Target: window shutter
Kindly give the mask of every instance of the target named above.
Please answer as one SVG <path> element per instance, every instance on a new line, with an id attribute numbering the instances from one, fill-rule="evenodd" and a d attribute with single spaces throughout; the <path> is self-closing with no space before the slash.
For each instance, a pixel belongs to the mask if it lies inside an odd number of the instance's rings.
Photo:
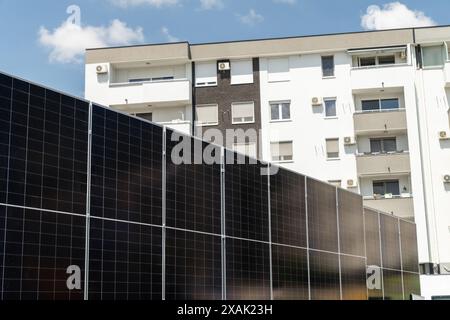
<path id="1" fill-rule="evenodd" d="M 201 124 L 210 124 L 217 123 L 218 121 L 218 106 L 216 105 L 207 105 L 205 106 L 198 106 L 196 107 L 197 115 L 197 121 Z"/>
<path id="2" fill-rule="evenodd" d="M 326 141 L 327 153 L 335 153 L 333 154 L 339 153 L 339 140 L 337 139 L 327 139 Z"/>

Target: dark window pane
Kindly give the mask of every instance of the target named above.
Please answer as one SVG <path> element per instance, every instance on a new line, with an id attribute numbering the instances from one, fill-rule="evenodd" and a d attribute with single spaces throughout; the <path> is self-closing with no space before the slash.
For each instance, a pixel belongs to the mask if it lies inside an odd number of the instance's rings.
<path id="1" fill-rule="evenodd" d="M 385 191 L 385 186 L 384 182 L 373 182 L 373 193 L 377 195 L 384 195 L 386 190 Z"/>
<path id="2" fill-rule="evenodd" d="M 382 99 L 381 102 L 381 109 L 384 110 L 395 109 L 399 109 L 399 99 Z"/>
<path id="3" fill-rule="evenodd" d="M 323 56 L 322 59 L 322 69 L 323 77 L 330 77 L 334 76 L 334 67 L 335 69 L 334 62 L 334 56 Z"/>
<path id="4" fill-rule="evenodd" d="M 335 117 L 337 113 L 336 112 L 336 100 L 325 100 L 326 117 Z"/>
<path id="5" fill-rule="evenodd" d="M 271 120 L 279 120 L 279 105 L 277 104 L 273 104 L 275 105 L 271 105 Z"/>
<path id="6" fill-rule="evenodd" d="M 384 139 L 383 142 L 383 146 L 384 152 L 393 152 L 397 151 L 397 146 L 396 139 L 394 138 L 392 139 Z"/>
<path id="7" fill-rule="evenodd" d="M 366 57 L 364 58 L 360 58 L 360 66 L 364 67 L 365 66 L 375 66 L 376 64 L 376 58 L 374 57 Z"/>
<path id="8" fill-rule="evenodd" d="M 399 181 L 389 181 L 387 182 L 386 183 L 386 192 L 387 194 L 400 195 L 400 192 Z"/>
<path id="9" fill-rule="evenodd" d="M 395 57 L 394 55 L 390 55 L 388 56 L 382 56 L 378 57 L 378 61 L 379 65 L 386 65 L 395 64 Z"/>
<path id="10" fill-rule="evenodd" d="M 378 153 L 382 152 L 382 147 L 381 140 L 379 139 L 371 139 L 370 142 L 371 152 L 374 153 Z"/>
<path id="11" fill-rule="evenodd" d="M 282 106 L 282 118 L 285 120 L 287 120 L 291 118 L 290 107 L 290 103 L 283 103 Z"/>
<path id="12" fill-rule="evenodd" d="M 379 110 L 380 108 L 380 101 L 378 100 L 364 100 L 360 103 L 362 103 L 362 110 L 365 111 Z"/>

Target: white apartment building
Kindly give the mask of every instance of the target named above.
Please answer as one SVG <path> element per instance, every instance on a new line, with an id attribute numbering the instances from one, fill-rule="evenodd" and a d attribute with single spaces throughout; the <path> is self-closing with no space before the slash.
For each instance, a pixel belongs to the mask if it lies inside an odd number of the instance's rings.
<path id="1" fill-rule="evenodd" d="M 422 293 L 427 298 L 450 295 L 450 28 L 446 26 L 300 37 L 204 44 L 181 43 L 87 50 L 86 58 L 86 98 L 187 133 L 195 133 L 198 127 L 222 130 L 236 128 L 262 130 L 258 148 L 255 141 L 233 144 L 234 148 L 269 161 L 278 162 L 291 169 L 360 193 L 364 197 L 366 206 L 416 221 L 418 232 L 419 257 L 423 274 L 421 278 Z"/>

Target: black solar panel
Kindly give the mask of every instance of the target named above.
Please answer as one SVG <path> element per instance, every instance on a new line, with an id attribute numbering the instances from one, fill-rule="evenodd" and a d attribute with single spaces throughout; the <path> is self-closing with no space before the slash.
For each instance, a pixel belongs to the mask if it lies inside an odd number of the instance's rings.
<path id="1" fill-rule="evenodd" d="M 237 159 L 237 154 L 234 154 L 230 151 L 226 151 L 226 155 L 227 159 L 235 159 L 234 164 L 227 163 L 225 166 L 225 198 L 226 232 L 227 236 L 264 241 L 269 241 L 268 206 L 268 177 L 261 174 L 261 170 L 267 166 L 259 162 L 256 164 L 248 164 L 250 159 L 246 158 L 246 164 L 238 164 Z"/>
<path id="2" fill-rule="evenodd" d="M 220 300 L 222 297 L 222 277 L 221 254 L 221 237 L 218 236 L 168 229 L 166 239 L 166 300 Z"/>
<path id="3" fill-rule="evenodd" d="M 186 136 L 176 135 L 171 130 L 167 130 L 166 136 L 167 142 L 167 169 L 166 179 L 167 183 L 166 190 L 166 220 L 167 226 L 172 227 L 218 234 L 221 234 L 221 168 L 220 163 L 212 164 L 206 164 L 203 157 L 198 158 L 199 153 L 207 152 L 206 148 L 211 148 L 209 145 L 200 141 Z M 177 148 L 183 141 L 187 141 L 188 146 L 187 153 L 190 151 L 190 155 L 179 152 Z M 220 147 L 212 147 L 212 154 L 220 157 Z M 185 156 L 187 161 L 182 165 L 176 162 Z"/>
<path id="4" fill-rule="evenodd" d="M 85 256 L 85 233 L 86 223 L 84 218 L 78 216 L 45 212 L 20 208 L 0 206 L 0 214 L 7 219 L 0 227 L 1 232 L 5 238 L 5 250 L 2 262 L 3 269 L 2 300 L 79 300 L 83 299 Z M 77 266 L 81 271 L 79 275 L 81 281 L 79 289 L 68 290 L 67 281 L 69 277 L 67 273 L 69 266 Z"/>
<path id="5" fill-rule="evenodd" d="M 402 275 L 402 271 L 389 270 L 383 269 L 383 273 L 384 295 L 384 300 L 403 300 L 403 292 Z"/>
<path id="6" fill-rule="evenodd" d="M 273 291 L 274 299 L 285 300 L 309 300 L 308 258 L 308 253 L 306 249 L 296 248 L 288 246 L 272 245 L 272 252 L 273 278 Z"/>
<path id="7" fill-rule="evenodd" d="M 282 244 L 303 247 L 307 247 L 305 187 L 305 177 L 291 172 L 284 169 L 279 169 L 278 173 L 270 177 L 271 189 L 270 199 L 271 207 L 271 216 L 272 242 Z"/>
<path id="8" fill-rule="evenodd" d="M 371 266 L 376 266 L 381 267 L 380 233 L 379 224 L 379 216 L 377 212 L 368 209 L 364 209 L 365 215 L 365 233 L 366 245 L 367 265 Z"/>
<path id="9" fill-rule="evenodd" d="M 404 292 L 404 299 L 406 300 L 410 300 L 412 294 L 421 296 L 420 283 L 420 274 L 416 273 L 403 272 Z"/>
<path id="10" fill-rule="evenodd" d="M 336 188 L 330 185 L 308 178 L 307 181 L 307 199 L 308 221 L 309 243 L 310 248 L 327 251 L 338 252 L 338 237 L 336 205 Z"/>
<path id="11" fill-rule="evenodd" d="M 349 254 L 364 257 L 365 253 L 364 242 L 364 215 L 361 209 L 363 205 L 362 199 L 360 195 L 339 189 L 338 192 L 339 227 L 340 249 L 341 253 Z"/>
<path id="12" fill-rule="evenodd" d="M 125 223 L 100 219 L 91 219 L 90 223 L 89 282 L 89 299 L 98 300 L 162 300 L 162 230 L 158 227 L 153 227 L 130 223 Z"/>
<path id="13" fill-rule="evenodd" d="M 270 249 L 268 244 L 259 242 L 227 238 L 226 243 L 226 298 L 229 300 L 269 300 L 271 295 L 270 292 Z"/>
<path id="14" fill-rule="evenodd" d="M 310 278 L 311 294 L 311 300 L 340 300 L 340 287 L 339 264 L 339 255 L 335 254 L 317 251 L 309 251 Z"/>
<path id="15" fill-rule="evenodd" d="M 94 215 L 100 217 L 158 225 L 162 225 L 162 129 L 158 127 L 135 118 L 129 117 L 107 109 L 93 105 L 92 167 L 91 210 Z"/>
<path id="16" fill-rule="evenodd" d="M 415 224 L 406 221 L 400 220 L 401 245 L 402 261 L 402 270 L 412 272 L 418 273 L 419 271 L 418 253 L 417 244 L 417 239 L 416 228 Z"/>
<path id="17" fill-rule="evenodd" d="M 401 270 L 400 249 L 400 245 L 398 218 L 392 217 L 385 215 L 380 215 L 381 238 L 382 254 L 382 264 L 383 268 L 393 269 L 397 270 Z"/>
<path id="18" fill-rule="evenodd" d="M 366 282 L 366 261 L 364 258 L 342 255 L 341 256 L 341 264 L 342 298 L 344 300 L 366 300 L 368 297 Z"/>

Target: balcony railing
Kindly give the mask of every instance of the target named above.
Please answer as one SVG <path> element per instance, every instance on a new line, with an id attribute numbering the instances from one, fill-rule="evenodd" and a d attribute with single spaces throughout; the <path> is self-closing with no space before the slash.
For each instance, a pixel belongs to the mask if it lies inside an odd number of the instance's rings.
<path id="1" fill-rule="evenodd" d="M 168 80 L 150 81 L 127 83 L 111 83 L 108 92 L 109 105 L 112 106 L 125 105 L 142 104 L 163 105 L 168 104 L 175 105 L 189 104 L 191 101 L 190 80 L 186 79 L 176 79 L 174 80 Z"/>
<path id="2" fill-rule="evenodd" d="M 402 132 L 407 130 L 406 112 L 404 108 L 398 109 L 375 110 L 367 111 L 356 111 L 354 115 L 354 126 L 356 135 L 382 134 L 383 133 L 397 133 Z"/>
<path id="3" fill-rule="evenodd" d="M 364 197 L 364 205 L 370 208 L 384 212 L 391 213 L 396 216 L 406 219 L 414 220 L 414 211 L 413 198 L 411 194 L 405 194 L 402 196 L 384 197 Z"/>
<path id="4" fill-rule="evenodd" d="M 413 69 L 410 64 L 398 64 L 382 66 L 356 67 L 351 69 L 351 86 L 353 91 L 366 90 L 376 88 L 402 88 L 407 84 L 413 73 Z"/>
<path id="5" fill-rule="evenodd" d="M 409 174 L 411 171 L 410 161 L 410 157 L 409 152 L 395 152 L 393 153 L 373 153 L 367 154 L 357 155 L 356 159 L 357 163 L 357 170 L 359 176 L 376 176 L 399 175 Z"/>

